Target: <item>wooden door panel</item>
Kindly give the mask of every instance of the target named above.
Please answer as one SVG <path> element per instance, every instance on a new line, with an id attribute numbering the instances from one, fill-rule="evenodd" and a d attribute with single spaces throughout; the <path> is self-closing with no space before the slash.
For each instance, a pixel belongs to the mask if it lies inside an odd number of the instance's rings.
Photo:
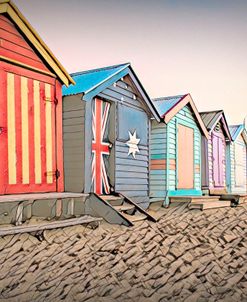
<path id="1" fill-rule="evenodd" d="M 93 101 L 92 118 L 93 139 L 92 142 L 92 157 L 93 155 L 92 164 L 92 177 L 93 191 L 99 195 L 104 194 L 110 194 L 110 190 L 109 175 L 108 171 L 109 167 L 110 145 L 108 136 L 109 130 L 109 119 L 110 103 L 97 98 Z"/>
<path id="2" fill-rule="evenodd" d="M 194 187 L 194 129 L 179 124 L 178 127 L 178 159 L 177 157 L 178 165 L 178 173 L 177 188 L 180 189 L 193 189 Z"/>
<path id="3" fill-rule="evenodd" d="M 219 187 L 223 187 L 224 185 L 224 168 L 223 170 L 225 158 L 224 157 L 224 147 L 225 149 L 224 137 L 221 133 L 217 133 L 213 132 L 212 135 L 213 163 L 213 176 L 214 186 Z"/>
<path id="4" fill-rule="evenodd" d="M 235 146 L 235 176 L 236 186 L 244 186 L 246 182 L 245 168 L 245 164 L 244 160 L 245 152 L 244 146 L 241 145 L 236 143 Z"/>
<path id="5" fill-rule="evenodd" d="M 55 173 L 56 169 L 55 144 L 56 135 L 55 118 L 55 103 L 54 86 L 36 79 L 22 76 L 11 72 L 1 71 L 1 80 L 2 88 L 5 92 L 1 96 L 0 102 L 3 109 L 2 115 L 0 117 L 0 124 L 5 129 L 4 133 L 0 134 L 0 149 L 4 150 L 3 155 L 5 160 L 1 163 L 4 173 L 1 177 L 0 182 L 0 194 L 43 192 L 49 192 L 56 191 L 56 180 Z"/>

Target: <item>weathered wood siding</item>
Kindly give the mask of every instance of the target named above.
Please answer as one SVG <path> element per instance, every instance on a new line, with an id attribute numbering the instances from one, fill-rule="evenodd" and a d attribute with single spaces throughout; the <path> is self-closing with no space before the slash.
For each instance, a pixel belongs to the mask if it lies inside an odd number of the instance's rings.
<path id="1" fill-rule="evenodd" d="M 246 193 L 247 191 L 247 146 L 241 134 L 236 141 L 231 143 L 228 147 L 228 151 L 227 170 L 227 183 L 228 191 L 232 193 Z M 244 172 L 246 177 L 245 178 L 245 184 L 242 185 L 244 186 L 237 186 L 236 183 L 236 165 L 237 157 L 235 153 L 236 147 L 237 144 L 243 147 L 244 153 L 243 151 L 242 157 L 243 155 Z"/>
<path id="2" fill-rule="evenodd" d="M 45 71 L 49 71 L 49 70 L 22 35 L 18 29 L 13 22 L 6 17 L 2 15 L 0 17 L 0 56 L 16 61 L 23 63 L 23 64 L 31 66 Z"/>
<path id="3" fill-rule="evenodd" d="M 165 195 L 179 195 L 180 193 L 185 195 L 184 190 L 177 190 L 177 127 L 179 123 L 194 129 L 194 186 L 193 190 L 188 190 L 188 194 L 201 194 L 201 133 L 198 127 L 195 116 L 193 114 L 189 106 L 186 106 L 176 114 L 166 126 L 163 122 L 159 124 L 153 120 L 152 125 L 150 148 L 151 148 L 151 160 L 150 183 L 150 195 L 154 200 L 167 197 Z M 160 164 L 164 166 L 159 169 Z M 160 162 L 156 160 L 165 160 Z"/>
<path id="4" fill-rule="evenodd" d="M 63 98 L 63 131 L 64 153 L 64 164 L 65 186 L 65 191 L 82 192 L 84 191 L 84 172 L 85 160 L 84 156 L 85 152 L 85 145 L 84 141 L 85 137 L 84 127 L 85 121 L 85 102 L 82 101 L 82 94 L 67 96 Z"/>
<path id="5" fill-rule="evenodd" d="M 112 106 L 115 106 L 115 120 L 116 124 L 115 129 L 115 152 L 114 165 L 110 165 L 114 170 L 113 172 L 111 168 L 110 174 L 115 174 L 115 191 L 120 192 L 134 199 L 138 202 L 143 203 L 147 202 L 149 198 L 149 149 L 148 145 L 149 137 L 149 118 L 147 113 L 147 109 L 140 97 L 136 93 L 135 89 L 131 84 L 128 76 L 106 89 L 98 96 L 104 99 L 112 102 Z M 136 154 L 136 158 L 128 154 L 129 147 L 125 144 L 129 139 L 129 131 L 133 134 L 135 130 L 138 138 L 140 138 L 139 148 L 140 152 Z"/>

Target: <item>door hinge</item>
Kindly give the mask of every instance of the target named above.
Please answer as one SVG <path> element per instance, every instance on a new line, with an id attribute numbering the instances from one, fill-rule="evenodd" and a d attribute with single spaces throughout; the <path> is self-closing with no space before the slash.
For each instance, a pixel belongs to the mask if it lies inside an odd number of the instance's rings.
<path id="1" fill-rule="evenodd" d="M 47 171 L 45 174 L 45 176 L 55 176 L 56 179 L 58 179 L 61 175 L 60 171 L 58 169 L 54 171 Z"/>
<path id="2" fill-rule="evenodd" d="M 45 102 L 54 103 L 56 106 L 58 103 L 58 99 L 57 98 L 45 97 L 44 101 L 45 99 Z"/>

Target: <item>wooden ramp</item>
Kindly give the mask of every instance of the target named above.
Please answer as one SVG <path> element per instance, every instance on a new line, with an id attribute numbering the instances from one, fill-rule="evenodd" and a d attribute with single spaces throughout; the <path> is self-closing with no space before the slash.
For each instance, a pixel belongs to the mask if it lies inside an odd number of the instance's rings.
<path id="1" fill-rule="evenodd" d="M 111 195 L 98 195 L 94 193 L 89 198 L 86 202 L 86 213 L 91 215 L 100 217 L 104 218 L 107 222 L 115 224 L 120 224 L 128 226 L 133 226 L 135 222 L 147 219 L 156 222 L 156 219 L 146 211 L 128 197 L 123 195 L 119 193 L 115 193 Z"/>
<path id="2" fill-rule="evenodd" d="M 86 215 L 78 218 L 73 218 L 64 220 L 52 221 L 42 221 L 38 223 L 15 226 L 8 226 L 0 227 L 0 237 L 2 236 L 18 234 L 23 233 L 31 233 L 42 232 L 46 230 L 61 228 L 78 225 L 87 224 L 97 223 L 98 225 L 101 220 L 103 220 L 101 218 L 97 218 Z"/>
<path id="3" fill-rule="evenodd" d="M 223 200 L 220 200 L 221 196 L 182 196 L 180 197 L 170 197 L 170 202 L 173 203 L 179 203 L 184 202 L 188 203 L 188 207 L 191 209 L 198 209 L 203 210 L 216 208 L 227 207 L 231 207 L 231 200 L 227 199 Z"/>

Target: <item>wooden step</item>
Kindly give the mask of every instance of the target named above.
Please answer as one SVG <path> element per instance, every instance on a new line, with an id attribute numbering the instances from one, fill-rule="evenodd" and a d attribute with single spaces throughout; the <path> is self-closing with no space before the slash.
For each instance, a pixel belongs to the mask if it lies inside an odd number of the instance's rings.
<path id="1" fill-rule="evenodd" d="M 208 201 L 218 201 L 220 197 L 221 196 L 180 196 L 182 197 L 177 196 L 175 197 L 170 197 L 170 202 L 173 203 L 183 202 L 192 203 Z"/>
<path id="2" fill-rule="evenodd" d="M 211 209 L 225 207 L 230 207 L 231 205 L 231 201 L 229 200 L 220 200 L 216 201 L 207 201 L 203 202 L 191 203 L 189 206 L 190 209 L 201 209 L 199 210 Z"/>
<path id="3" fill-rule="evenodd" d="M 118 211 L 127 211 L 135 209 L 135 206 L 124 202 L 122 205 L 118 205 L 114 206 L 116 205 L 113 206 L 115 210 L 116 209 Z"/>
<path id="4" fill-rule="evenodd" d="M 119 196 L 111 195 L 100 195 L 99 197 L 104 200 L 108 202 L 113 206 L 119 206 L 123 204 L 123 198 Z"/>
<path id="5" fill-rule="evenodd" d="M 24 233 L 39 232 L 41 231 L 54 229 L 61 228 L 78 225 L 93 223 L 98 223 L 102 221 L 102 218 L 98 218 L 87 215 L 77 218 L 73 218 L 64 220 L 56 221 L 42 221 L 38 223 L 27 225 L 29 224 L 19 226 L 9 227 L 10 226 L 0 228 L 0 236 L 4 236 L 9 235 Z"/>
<path id="6" fill-rule="evenodd" d="M 243 196 L 240 196 L 239 200 L 239 204 L 247 203 L 247 195 Z"/>
<path id="7" fill-rule="evenodd" d="M 144 220 L 148 217 L 144 214 L 138 213 L 135 213 L 135 215 L 130 215 L 123 212 L 122 215 L 127 219 L 132 222 L 135 222 Z"/>
<path id="8" fill-rule="evenodd" d="M 220 195 L 227 194 L 227 192 L 226 188 L 211 188 L 210 190 L 209 188 L 209 193 L 211 196 Z"/>
<path id="9" fill-rule="evenodd" d="M 223 200 L 231 200 L 236 203 L 239 204 L 246 203 L 247 201 L 247 195 L 245 194 L 225 194 L 223 195 L 222 195 L 220 199 Z"/>

